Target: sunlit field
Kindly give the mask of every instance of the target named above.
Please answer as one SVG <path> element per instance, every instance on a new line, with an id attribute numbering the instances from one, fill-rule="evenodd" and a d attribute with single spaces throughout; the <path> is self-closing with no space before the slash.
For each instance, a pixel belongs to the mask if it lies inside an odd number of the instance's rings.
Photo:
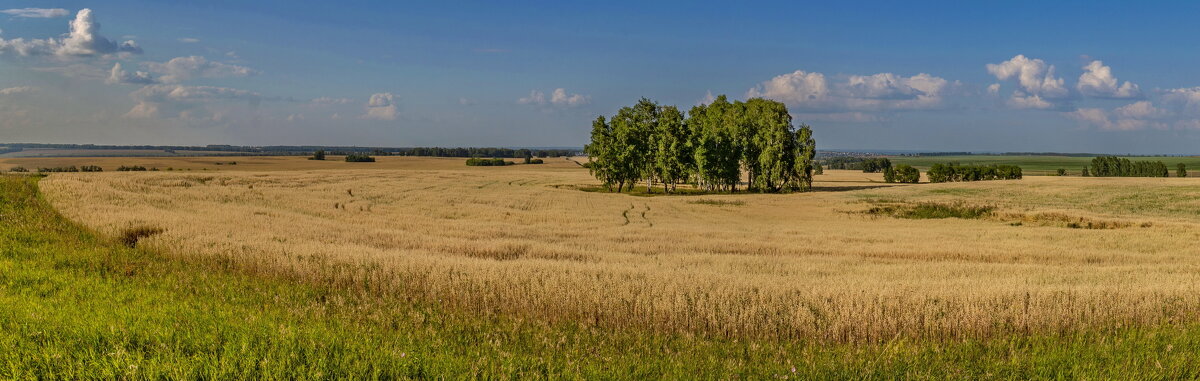
<path id="1" fill-rule="evenodd" d="M 294 158 L 222 159 L 239 161 L 216 172 L 58 173 L 41 182 L 48 199 L 63 215 L 108 236 L 121 236 L 136 227 L 162 231 L 138 240 L 137 246 L 179 257 L 215 258 L 258 273 L 427 303 L 477 316 L 500 316 L 613 330 L 646 329 L 662 333 L 733 339 L 802 340 L 836 344 L 881 343 L 898 339 L 945 342 L 1194 322 L 1200 310 L 1200 251 L 1195 244 L 1200 236 L 1200 178 L 1086 178 L 1034 177 L 1014 181 L 888 186 L 878 174 L 832 170 L 816 177 L 815 192 L 775 195 L 753 194 L 640 197 L 592 191 L 596 181 L 573 162 L 558 157 L 541 166 L 465 167 L 460 159 L 382 157 L 380 163 L 313 162 Z M 944 206 L 990 206 L 993 212 L 979 218 L 910 219 L 880 212 L 881 206 L 910 207 L 924 202 Z M 213 158 L 172 159 L 142 158 L 181 169 Z"/>

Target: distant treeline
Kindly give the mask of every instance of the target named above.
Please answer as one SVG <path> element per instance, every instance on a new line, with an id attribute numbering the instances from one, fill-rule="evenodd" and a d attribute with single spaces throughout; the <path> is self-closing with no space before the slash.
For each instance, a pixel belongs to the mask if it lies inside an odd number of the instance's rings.
<path id="1" fill-rule="evenodd" d="M 511 161 L 505 161 L 504 159 L 498 158 L 487 159 L 481 158 L 471 158 L 466 161 L 466 166 L 499 166 L 514 165 L 515 163 Z"/>
<path id="2" fill-rule="evenodd" d="M 1091 176 L 1104 177 L 1169 177 L 1169 172 L 1167 165 L 1160 161 L 1132 161 L 1126 158 L 1122 158 L 1113 156 L 1103 156 L 1092 159 L 1090 174 Z"/>
<path id="3" fill-rule="evenodd" d="M 416 148 L 407 148 L 398 150 L 397 155 L 408 156 L 458 157 L 488 157 L 521 158 L 540 157 L 538 158 L 571 156 L 580 151 L 567 149 L 521 149 L 499 148 L 466 148 L 418 147 Z"/>
<path id="4" fill-rule="evenodd" d="M 1019 166 L 1011 165 L 961 165 L 957 163 L 952 163 L 944 164 L 938 163 L 933 165 L 926 173 L 930 183 L 1000 180 L 1017 179 L 1022 179 L 1022 170 Z"/>
<path id="5" fill-rule="evenodd" d="M 0 155 L 14 152 L 18 152 L 23 151 L 22 147 L 0 146 Z"/>
<path id="6" fill-rule="evenodd" d="M 888 158 L 876 157 L 863 157 L 842 156 L 838 157 L 831 157 L 820 161 L 819 163 L 823 168 L 847 170 L 861 170 L 867 173 L 875 173 L 884 172 L 887 168 L 891 168 L 892 164 Z"/>

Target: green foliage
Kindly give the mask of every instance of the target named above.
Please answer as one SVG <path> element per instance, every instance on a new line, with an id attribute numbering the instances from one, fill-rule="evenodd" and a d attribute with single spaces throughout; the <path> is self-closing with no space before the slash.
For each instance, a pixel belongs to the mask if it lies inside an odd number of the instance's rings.
<path id="1" fill-rule="evenodd" d="M 885 203 L 869 208 L 866 213 L 876 215 L 884 215 L 898 218 L 915 219 L 939 219 L 946 218 L 977 219 L 993 216 L 996 207 L 970 205 L 960 202 L 951 204 L 930 202 L 920 202 L 918 203 Z"/>
<path id="2" fill-rule="evenodd" d="M 932 165 L 926 173 L 930 183 L 981 181 L 1022 179 L 1023 175 L 1021 167 L 1013 165 L 962 165 L 955 163 L 948 163 L 946 164 L 938 163 Z"/>
<path id="3" fill-rule="evenodd" d="M 1179 163 L 1177 164 L 1176 175 L 1178 177 L 1187 177 L 1187 173 L 1186 166 L 1184 163 Z"/>
<path id="4" fill-rule="evenodd" d="M 756 98 L 743 102 L 729 102 L 726 96 L 719 96 L 711 104 L 694 106 L 686 117 L 674 106 L 662 106 L 644 97 L 633 106 L 621 108 L 610 120 L 599 116 L 593 123 L 590 143 L 584 148 L 590 159 L 588 167 L 591 173 L 608 188 L 624 191 L 645 180 L 648 193 L 656 183 L 661 184 L 663 192 L 676 192 L 678 183 L 691 183 L 706 191 L 735 192 L 745 170 L 749 180 L 748 188 L 755 191 L 768 192 L 809 189 L 814 168 L 815 145 L 809 127 L 793 128 L 786 106 L 779 102 Z"/>
<path id="5" fill-rule="evenodd" d="M 516 163 L 499 158 L 486 159 L 482 158 L 471 158 L 466 161 L 466 166 L 500 166 L 513 165 Z"/>
<path id="6" fill-rule="evenodd" d="M 318 150 L 314 152 L 312 156 L 307 159 L 309 160 L 325 160 L 326 158 L 326 152 L 323 150 Z"/>
<path id="7" fill-rule="evenodd" d="M 531 159 L 528 164 L 543 164 L 544 162 L 544 160 L 539 158 L 533 158 L 535 159 Z"/>
<path id="8" fill-rule="evenodd" d="M 1057 176 L 1066 176 L 1067 172 L 1068 171 L 1064 168 L 1058 168 L 1056 172 Z"/>
<path id="9" fill-rule="evenodd" d="M 376 160 L 375 158 L 365 154 L 352 153 L 345 156 L 345 162 L 375 162 Z"/>
<path id="10" fill-rule="evenodd" d="M 1091 175 L 1099 177 L 1169 177 L 1169 171 L 1166 165 L 1161 161 L 1132 161 L 1126 158 L 1122 158 L 1113 156 L 1101 156 L 1092 159 L 1092 168 Z"/>
<path id="11" fill-rule="evenodd" d="M 906 164 L 902 164 L 894 167 L 884 168 L 884 181 L 890 183 L 919 183 L 920 177 L 920 172 L 915 168 Z"/>
<path id="12" fill-rule="evenodd" d="M 864 173 L 875 173 L 884 172 L 888 168 L 892 167 L 891 161 L 887 158 L 865 158 L 858 164 Z"/>
<path id="13" fill-rule="evenodd" d="M 75 166 L 66 166 L 64 167 L 48 167 L 38 168 L 37 172 L 44 173 L 67 172 L 80 172 L 80 169 Z"/>
<path id="14" fill-rule="evenodd" d="M 29 172 L 30 171 L 26 168 L 21 166 L 17 166 L 9 169 L 10 172 L 25 173 Z"/>
<path id="15" fill-rule="evenodd" d="M 147 168 L 143 166 L 126 166 L 122 165 L 117 168 L 117 171 L 147 171 Z"/>
<path id="16" fill-rule="evenodd" d="M 1081 176 L 1084 177 L 1090 177 L 1089 169 L 1087 167 L 1083 167 L 1081 171 Z"/>

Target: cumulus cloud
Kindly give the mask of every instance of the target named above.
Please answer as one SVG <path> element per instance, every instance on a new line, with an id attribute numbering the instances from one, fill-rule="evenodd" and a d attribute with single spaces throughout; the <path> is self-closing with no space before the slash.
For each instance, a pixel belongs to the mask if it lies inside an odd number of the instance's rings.
<path id="1" fill-rule="evenodd" d="M 151 77 L 150 73 L 143 71 L 138 71 L 130 72 L 123 69 L 122 65 L 118 61 L 112 68 L 108 77 L 105 82 L 109 84 L 152 84 L 157 82 Z"/>
<path id="2" fill-rule="evenodd" d="M 1148 128 L 1165 129 L 1170 126 L 1170 119 L 1179 117 L 1175 112 L 1154 106 L 1150 101 L 1141 101 L 1115 108 L 1111 111 L 1098 108 L 1083 108 L 1067 113 L 1068 116 L 1086 125 L 1104 130 L 1125 131 L 1139 130 Z M 1184 119 L 1175 121 L 1177 125 L 1186 125 L 1190 120 Z"/>
<path id="3" fill-rule="evenodd" d="M 10 40 L 0 39 L 0 54 L 16 54 L 22 56 L 87 57 L 119 53 L 141 54 L 143 50 L 132 40 L 121 43 L 105 38 L 99 34 L 100 24 L 93 19 L 91 10 L 86 8 L 79 11 L 74 19 L 69 23 L 69 32 L 60 38 L 36 39 L 28 39 L 18 38 Z"/>
<path id="4" fill-rule="evenodd" d="M 864 112 L 877 111 L 898 111 L 943 108 L 945 97 L 957 84 L 938 77 L 923 73 L 908 77 L 890 73 L 882 73 L 871 75 L 852 75 L 840 80 L 832 80 L 821 73 L 798 70 L 769 79 L 747 91 L 747 97 L 759 97 L 777 100 L 802 111 L 831 113 L 850 111 Z M 865 118 L 855 117 L 860 120 Z"/>
<path id="5" fill-rule="evenodd" d="M 27 86 L 16 87 L 4 88 L 0 89 L 0 96 L 11 95 L 34 92 L 38 88 Z"/>
<path id="6" fill-rule="evenodd" d="M 256 70 L 242 66 L 210 61 L 201 56 L 189 56 L 187 57 L 177 57 L 163 63 L 151 62 L 143 64 L 150 72 L 161 75 L 157 80 L 164 83 L 178 83 L 190 80 L 194 78 L 213 78 L 244 77 L 259 74 Z"/>
<path id="7" fill-rule="evenodd" d="M 548 105 L 567 107 L 573 107 L 587 104 L 591 101 L 589 96 L 578 94 L 570 94 L 563 88 L 557 88 L 551 92 L 551 95 L 548 99 L 543 92 L 536 90 L 531 90 L 530 95 L 526 97 L 519 98 L 517 102 L 521 104 L 540 105 L 544 106 Z"/>
<path id="8" fill-rule="evenodd" d="M 1064 86 L 1065 80 L 1055 77 L 1055 66 L 1046 64 L 1042 59 L 1030 59 L 1020 54 L 1011 59 L 997 64 L 986 64 L 987 71 L 1000 80 L 1016 79 L 1022 91 L 1030 95 L 1035 95 L 1045 98 L 1066 98 L 1069 94 L 1069 90 Z"/>
<path id="9" fill-rule="evenodd" d="M 1100 60 L 1095 60 L 1082 68 L 1086 71 L 1080 76 L 1077 88 L 1081 94 L 1092 97 L 1120 99 L 1135 98 L 1141 97 L 1141 91 L 1137 85 L 1127 81 L 1118 86 L 1119 81 L 1113 76 L 1111 68 L 1104 65 Z"/>
<path id="10" fill-rule="evenodd" d="M 206 110 L 199 110 L 200 105 L 221 101 L 244 101 L 252 105 L 258 104 L 263 98 L 259 93 L 243 90 L 230 88 L 207 86 L 191 86 L 160 84 L 146 86 L 134 92 L 129 96 L 137 103 L 125 116 L 131 118 L 194 118 Z M 210 113 L 214 119 L 219 117 L 220 113 Z"/>
<path id="11" fill-rule="evenodd" d="M 18 9 L 10 9 L 0 10 L 0 13 L 7 14 L 15 17 L 24 18 L 52 18 L 65 17 L 69 15 L 69 10 L 58 8 L 20 8 Z"/>
<path id="12" fill-rule="evenodd" d="M 994 96 L 994 95 L 998 95 L 1001 87 L 1002 86 L 998 83 L 993 83 L 987 87 L 987 93 Z"/>
<path id="13" fill-rule="evenodd" d="M 1019 91 L 1015 91 L 1007 102 L 1010 107 L 1020 109 L 1051 109 L 1057 107 L 1055 104 L 1050 102 L 1036 94 L 1029 95 Z"/>
<path id="14" fill-rule="evenodd" d="M 398 110 L 394 99 L 394 95 L 390 93 L 376 93 L 371 96 L 366 106 L 366 112 L 362 117 L 363 119 L 384 120 L 395 120 L 398 116 Z"/>

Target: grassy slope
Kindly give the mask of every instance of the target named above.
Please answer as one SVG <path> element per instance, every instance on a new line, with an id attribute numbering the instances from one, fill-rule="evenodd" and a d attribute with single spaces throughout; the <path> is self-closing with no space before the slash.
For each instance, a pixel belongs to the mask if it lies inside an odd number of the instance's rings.
<path id="1" fill-rule="evenodd" d="M 1044 174 L 1051 173 L 1060 168 L 1067 169 L 1069 174 L 1078 175 L 1082 168 L 1090 164 L 1092 157 L 1040 156 L 991 155 L 971 155 L 967 156 L 933 156 L 911 157 L 894 157 L 890 160 L 895 164 L 909 164 L 924 171 L 934 164 L 939 163 L 957 162 L 963 164 L 979 164 L 983 165 L 1000 164 L 1020 165 L 1027 174 Z M 1183 163 L 1190 169 L 1200 170 L 1200 157 L 1129 157 L 1130 160 L 1163 161 L 1174 176 L 1176 163 Z"/>
<path id="2" fill-rule="evenodd" d="M 0 307 L 0 378 L 217 378 L 426 378 L 440 376 L 487 378 L 855 378 L 937 377 L 978 378 L 1107 378 L 1122 374 L 1151 378 L 1199 378 L 1200 326 L 1164 327 L 1046 337 L 1020 337 L 985 342 L 917 343 L 904 341 L 861 346 L 715 340 L 634 332 L 611 332 L 493 318 L 477 318 L 386 297 L 348 294 L 334 285 L 306 284 L 242 273 L 218 261 L 172 259 L 153 252 L 126 248 L 82 229 L 58 216 L 37 193 L 36 177 L 0 176 Z"/>

